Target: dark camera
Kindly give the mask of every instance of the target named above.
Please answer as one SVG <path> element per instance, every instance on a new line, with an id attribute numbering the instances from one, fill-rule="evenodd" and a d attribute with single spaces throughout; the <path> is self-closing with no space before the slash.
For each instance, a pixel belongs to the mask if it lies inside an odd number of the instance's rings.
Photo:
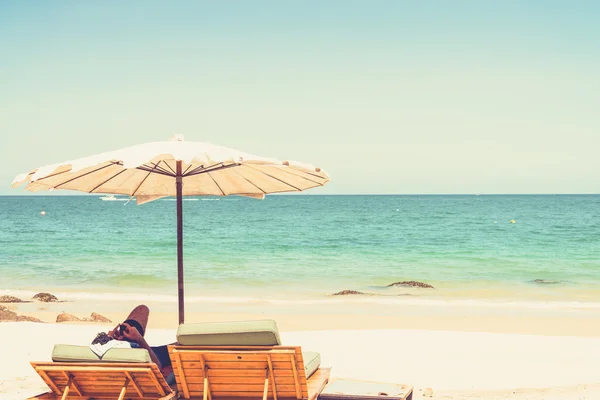
<path id="1" fill-rule="evenodd" d="M 123 334 L 123 332 L 128 328 L 125 325 L 121 324 L 119 326 L 119 331 L 122 336 Z"/>

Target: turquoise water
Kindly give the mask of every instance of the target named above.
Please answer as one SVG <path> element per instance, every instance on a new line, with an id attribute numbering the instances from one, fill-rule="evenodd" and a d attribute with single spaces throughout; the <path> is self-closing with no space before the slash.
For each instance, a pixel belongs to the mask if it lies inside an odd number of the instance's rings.
<path id="1" fill-rule="evenodd" d="M 191 298 L 229 298 L 316 299 L 346 288 L 380 295 L 423 294 L 431 298 L 531 299 L 545 301 L 600 301 L 600 195 L 569 195 L 343 196 L 302 196 L 270 196 L 262 201 L 237 197 L 219 198 L 194 198 L 184 201 L 184 249 L 186 293 Z M 1 290 L 56 289 L 80 294 L 125 292 L 156 294 L 168 299 L 176 297 L 176 239 L 175 200 L 165 199 L 139 206 L 121 201 L 102 201 L 96 196 L 0 196 L 0 246 Z M 437 287 L 436 291 L 384 287 L 391 283 L 405 280 L 423 281 Z M 544 280 L 547 284 L 533 283 L 536 279 Z"/>

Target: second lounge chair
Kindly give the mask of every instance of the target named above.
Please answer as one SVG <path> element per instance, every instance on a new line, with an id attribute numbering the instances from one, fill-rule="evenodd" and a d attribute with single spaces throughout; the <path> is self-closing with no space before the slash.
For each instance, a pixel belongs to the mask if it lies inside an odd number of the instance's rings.
<path id="1" fill-rule="evenodd" d="M 178 397 L 165 381 L 156 364 L 151 361 L 149 354 L 145 349 L 110 349 L 101 360 L 86 346 L 63 345 L 59 344 L 54 347 L 52 355 L 53 362 L 31 362 L 33 367 L 48 386 L 51 391 L 31 398 L 29 400 L 63 400 L 75 398 L 80 399 L 109 399 L 120 400 L 124 399 L 147 400 L 172 400 Z"/>
<path id="2" fill-rule="evenodd" d="M 300 346 L 282 346 L 275 321 L 270 320 L 255 321 L 217 322 L 180 325 L 177 334 L 178 344 L 169 346 L 169 351 L 180 396 L 186 399 L 196 399 L 211 400 L 232 399 L 315 400 L 328 381 L 330 374 L 330 368 L 320 368 L 320 354 L 312 352 L 302 352 Z"/>

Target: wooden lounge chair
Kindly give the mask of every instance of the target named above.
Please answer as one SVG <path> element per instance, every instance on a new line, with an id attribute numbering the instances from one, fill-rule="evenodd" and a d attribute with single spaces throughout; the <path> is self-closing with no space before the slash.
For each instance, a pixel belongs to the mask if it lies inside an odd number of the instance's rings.
<path id="1" fill-rule="evenodd" d="M 180 326 L 177 336 L 179 344 L 168 346 L 178 390 L 182 399 L 223 400 L 252 399 L 261 400 L 315 400 L 328 381 L 330 374 L 330 368 L 320 368 L 320 357 L 318 353 L 310 352 L 303 352 L 299 346 L 281 346 L 275 322 L 269 321 L 245 321 L 225 323 L 186 324 Z"/>
<path id="2" fill-rule="evenodd" d="M 110 349 L 100 361 L 87 346 L 56 345 L 53 352 L 53 362 L 32 362 L 31 364 L 51 390 L 46 393 L 29 398 L 32 400 L 64 400 L 68 399 L 121 400 L 125 399 L 140 400 L 168 400 L 177 398 L 177 394 L 169 386 L 164 379 L 157 365 L 152 362 L 147 351 L 143 349 L 128 349 L 118 348 Z"/>

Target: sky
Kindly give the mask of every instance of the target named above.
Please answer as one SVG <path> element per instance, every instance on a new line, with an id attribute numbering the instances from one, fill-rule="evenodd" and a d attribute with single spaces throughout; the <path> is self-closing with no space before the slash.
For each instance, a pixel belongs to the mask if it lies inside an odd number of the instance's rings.
<path id="1" fill-rule="evenodd" d="M 23 189 L 9 189 L 14 176 L 36 167 L 182 134 L 190 141 L 205 141 L 263 156 L 302 161 L 325 169 L 332 179 L 326 187 L 310 190 L 312 194 L 600 193 L 600 2 L 592 1 L 251 1 L 58 1 L 0 0 L 0 194 L 22 195 Z"/>

